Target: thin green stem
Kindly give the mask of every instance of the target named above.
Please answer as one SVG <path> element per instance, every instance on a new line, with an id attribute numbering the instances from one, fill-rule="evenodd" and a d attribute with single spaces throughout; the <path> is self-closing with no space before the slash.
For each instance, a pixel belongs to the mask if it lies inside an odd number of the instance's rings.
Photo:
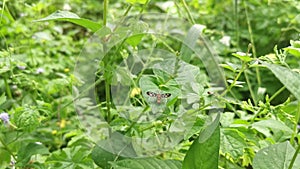
<path id="1" fill-rule="evenodd" d="M 0 136 L 0 141 L 3 147 L 3 149 L 4 149 L 8 152 L 9 152 L 11 156 L 12 156 L 15 161 L 17 160 L 17 158 L 14 154 L 13 152 L 2 139 Z"/>
<path id="2" fill-rule="evenodd" d="M 108 78 L 105 82 L 105 87 L 106 99 L 107 115 L 107 122 L 109 125 L 111 118 L 111 113 L 110 109 L 111 107 L 110 105 L 111 103 L 110 96 L 111 98 L 110 93 L 110 86 Z"/>
<path id="3" fill-rule="evenodd" d="M 298 102 L 297 111 L 295 117 L 295 124 L 294 125 L 292 137 L 290 139 L 291 144 L 293 145 L 294 143 L 295 137 L 297 136 L 298 130 L 298 125 L 300 118 L 300 102 Z"/>
<path id="4" fill-rule="evenodd" d="M 237 48 L 239 48 L 239 26 L 238 11 L 238 0 L 235 0 L 234 3 L 235 8 L 234 11 L 235 26 L 235 33 L 237 44 Z"/>
<path id="5" fill-rule="evenodd" d="M 255 106 L 257 106 L 257 101 L 254 93 L 252 89 L 251 83 L 245 70 L 244 73 L 247 85 L 249 89 L 250 93 L 251 96 L 254 102 Z"/>
<path id="6" fill-rule="evenodd" d="M 108 0 L 104 0 L 103 3 L 103 26 L 106 26 L 107 22 L 107 18 L 108 8 L 108 2 L 109 4 Z"/>
<path id="7" fill-rule="evenodd" d="M 246 3 L 244 0 L 244 5 L 246 17 L 248 28 L 248 32 L 249 30 L 251 44 L 252 48 L 253 56 L 255 58 L 257 58 L 256 50 L 255 46 L 253 33 L 250 21 L 248 14 L 247 5 L 246 7 Z M 261 86 L 261 79 L 259 69 L 260 68 L 256 67 L 256 74 L 257 78 L 258 86 Z"/>
<path id="8" fill-rule="evenodd" d="M 296 159 L 300 150 L 300 145 L 298 145 L 297 149 L 294 154 L 289 166 L 288 169 L 293 169 L 293 166 Z"/>
<path id="9" fill-rule="evenodd" d="M 4 76 L 4 81 L 7 95 L 9 99 L 12 99 L 12 95 L 10 87 L 8 84 L 7 79 L 7 75 Z"/>
<path id="10" fill-rule="evenodd" d="M 147 0 L 146 2 L 141 9 L 139 13 L 142 14 L 144 10 L 147 6 L 150 1 L 151 0 Z"/>
<path id="11" fill-rule="evenodd" d="M 284 86 L 282 87 L 274 94 L 270 97 L 269 102 L 270 102 L 282 92 L 287 88 Z"/>
<path id="12" fill-rule="evenodd" d="M 186 0 L 181 0 L 181 1 L 183 5 L 184 9 L 186 12 L 188 16 L 188 18 L 192 24 L 195 24 L 196 23 L 193 18 L 189 9 L 185 1 Z"/>
<path id="13" fill-rule="evenodd" d="M 230 91 L 231 91 L 232 87 L 236 84 L 237 81 L 240 77 L 247 67 L 246 63 L 243 63 L 242 67 L 240 71 L 234 80 L 231 84 L 231 85 L 227 87 L 227 89 L 219 96 L 223 96 Z"/>

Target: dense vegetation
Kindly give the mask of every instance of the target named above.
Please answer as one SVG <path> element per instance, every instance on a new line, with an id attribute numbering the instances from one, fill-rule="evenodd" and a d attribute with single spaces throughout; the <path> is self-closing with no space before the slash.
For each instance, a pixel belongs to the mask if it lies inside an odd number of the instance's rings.
<path id="1" fill-rule="evenodd" d="M 299 145 L 300 93 L 300 2 L 295 1 L 285 2 L 267 0 L 231 1 L 203 0 L 177 1 L 137 0 L 115 1 L 74 0 L 64 1 L 37 0 L 7 1 L 0 1 L 0 78 L 0 168 L 54 168 L 87 169 L 91 168 L 138 169 L 215 169 L 219 168 L 230 169 L 250 168 L 259 169 L 300 169 Z"/>

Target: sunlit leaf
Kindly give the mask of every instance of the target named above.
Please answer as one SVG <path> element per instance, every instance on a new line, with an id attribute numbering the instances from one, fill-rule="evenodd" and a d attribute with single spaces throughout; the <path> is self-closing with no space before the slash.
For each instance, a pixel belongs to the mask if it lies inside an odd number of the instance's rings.
<path id="1" fill-rule="evenodd" d="M 290 92 L 299 100 L 300 100 L 300 87 L 299 89 L 300 83 L 300 74 L 292 71 L 289 69 L 275 64 L 263 63 L 263 65 L 264 65 L 273 72 L 273 73 Z"/>
<path id="2" fill-rule="evenodd" d="M 46 17 L 41 19 L 35 20 L 35 22 L 49 21 L 53 20 L 60 21 L 66 21 L 71 22 L 73 23 L 89 29 L 95 32 L 101 28 L 101 26 L 100 24 L 93 21 L 87 19 L 81 18 L 77 15 L 71 12 L 67 11 L 61 11 L 59 10 Z"/>
<path id="3" fill-rule="evenodd" d="M 290 144 L 287 140 L 286 142 L 273 145 L 270 146 L 260 150 L 255 156 L 253 162 L 253 169 L 288 169 L 289 166 L 292 158 L 295 152 L 295 150 Z M 299 154 L 296 160 L 292 168 L 292 169 L 296 169 L 300 168 L 300 157 Z"/>
<path id="4" fill-rule="evenodd" d="M 128 159 L 119 161 L 112 163 L 112 166 L 116 169 L 181 169 L 181 163 L 180 161 L 172 160 L 161 160 L 154 158 L 146 158 L 142 159 Z"/>
<path id="5" fill-rule="evenodd" d="M 126 0 L 127 3 L 136 4 L 144 4 L 148 1 L 146 0 Z"/>
<path id="6" fill-rule="evenodd" d="M 72 169 L 75 168 L 88 168 L 93 169 L 94 167 L 94 165 L 92 159 L 88 158 L 90 153 L 90 151 L 88 151 L 85 149 L 79 146 L 75 147 L 69 148 L 67 148 L 52 153 L 48 159 L 46 161 L 54 165 L 53 166 L 53 167 L 58 168 Z"/>
<path id="7" fill-rule="evenodd" d="M 220 128 L 221 127 L 217 126 L 211 136 L 203 142 L 201 143 L 199 142 L 199 138 L 195 139 L 193 143 L 187 153 L 183 162 L 183 166 L 182 169 L 218 169 L 219 150 L 220 142 Z"/>
<path id="8" fill-rule="evenodd" d="M 236 159 L 242 156 L 244 147 L 246 146 L 245 137 L 242 133 L 237 130 L 233 129 L 225 129 L 221 130 L 221 152 L 224 153 L 230 154 L 234 159 Z"/>
<path id="9" fill-rule="evenodd" d="M 30 143 L 26 146 L 21 148 L 18 153 L 18 157 L 17 166 L 23 166 L 28 163 L 31 157 L 32 156 L 38 154 L 49 154 L 48 148 L 47 148 L 43 145 L 40 143 Z"/>
<path id="10" fill-rule="evenodd" d="M 288 127 L 283 123 L 279 121 L 271 119 L 267 119 L 269 120 L 262 120 L 258 122 L 253 123 L 252 126 L 255 129 L 263 134 L 267 137 L 271 137 L 277 140 L 279 139 L 283 141 L 284 140 L 290 138 L 290 137 L 293 132 L 293 130 Z"/>

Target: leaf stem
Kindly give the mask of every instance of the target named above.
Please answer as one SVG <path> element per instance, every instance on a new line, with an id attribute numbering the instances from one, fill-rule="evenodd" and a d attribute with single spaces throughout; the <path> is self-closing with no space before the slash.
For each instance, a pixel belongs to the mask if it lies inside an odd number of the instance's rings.
<path id="1" fill-rule="evenodd" d="M 239 40 L 240 42 L 239 38 L 240 40 L 239 35 L 239 25 L 238 20 L 239 22 L 238 15 L 238 3 L 237 1 L 239 0 L 235 0 L 234 3 L 235 8 L 234 11 L 235 26 L 235 34 L 236 38 L 235 36 L 237 43 L 237 48 L 239 48 Z"/>
<path id="2" fill-rule="evenodd" d="M 9 87 L 7 80 L 7 76 L 5 73 L 4 80 L 5 86 L 7 95 L 9 99 L 12 99 L 12 94 L 10 89 L 10 85 Z"/>
<path id="3" fill-rule="evenodd" d="M 3 146 L 3 150 L 4 149 L 9 152 L 15 161 L 17 161 L 17 158 L 11 150 L 3 140 L 0 136 L 0 141 Z"/>
<path id="4" fill-rule="evenodd" d="M 103 26 L 106 26 L 107 22 L 107 18 L 108 8 L 108 0 L 104 0 L 103 3 Z"/>
<path id="5" fill-rule="evenodd" d="M 295 117 L 295 123 L 292 136 L 291 135 L 290 141 L 293 146 L 294 142 L 296 136 L 298 132 L 298 125 L 300 118 L 300 102 L 298 102 L 297 111 Z"/>
<path id="6" fill-rule="evenodd" d="M 195 24 L 195 22 L 188 7 L 185 1 L 186 0 L 181 0 L 181 1 L 186 12 L 188 16 L 188 18 L 192 24 Z"/>
<path id="7" fill-rule="evenodd" d="M 251 83 L 246 72 L 247 71 L 244 71 L 244 75 L 245 75 L 246 82 L 248 86 L 250 94 L 254 102 L 254 105 L 257 106 L 257 101 L 251 86 Z"/>
<path id="8" fill-rule="evenodd" d="M 293 169 L 293 166 L 296 159 L 300 150 L 300 145 L 298 144 L 297 150 L 296 150 L 290 163 L 288 169 Z M 298 110 L 298 112 L 299 112 L 299 111 Z"/>
<path id="9" fill-rule="evenodd" d="M 247 6 L 245 1 L 244 0 L 244 5 L 246 17 L 247 24 L 248 26 L 248 30 L 250 35 L 251 47 L 252 49 L 254 59 L 255 58 L 257 58 L 257 55 L 255 46 L 253 33 L 250 21 L 248 14 Z M 259 69 L 260 68 L 256 67 L 256 74 L 257 78 L 258 86 L 261 86 L 261 79 Z"/>
<path id="10" fill-rule="evenodd" d="M 234 80 L 230 85 L 231 86 L 228 86 L 226 90 L 220 95 L 223 96 L 232 89 L 232 88 L 240 77 L 241 75 L 247 67 L 246 63 L 243 63 L 242 67 L 240 71 Z"/>
<path id="11" fill-rule="evenodd" d="M 110 80 L 106 79 L 105 84 L 106 101 L 107 113 L 107 123 L 109 124 L 111 119 L 110 104 L 111 100 L 110 102 L 110 96 L 111 98 L 110 93 L 110 86 L 109 81 Z"/>
<path id="12" fill-rule="evenodd" d="M 282 87 L 277 91 L 276 92 L 275 94 L 270 97 L 269 102 L 270 102 L 282 92 L 287 88 L 284 86 Z"/>

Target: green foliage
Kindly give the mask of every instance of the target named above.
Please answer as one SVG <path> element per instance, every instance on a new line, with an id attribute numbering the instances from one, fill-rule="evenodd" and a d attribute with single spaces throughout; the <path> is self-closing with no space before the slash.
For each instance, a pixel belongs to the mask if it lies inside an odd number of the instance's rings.
<path id="1" fill-rule="evenodd" d="M 50 20 L 59 21 L 66 21 L 71 22 L 73 23 L 81 26 L 91 30 L 91 31 L 95 32 L 100 29 L 101 25 L 95 22 L 91 21 L 87 19 L 81 18 L 77 15 L 71 12 L 67 11 L 56 11 L 56 12 L 50 15 L 45 18 L 40 19 L 36 20 L 36 22 L 47 21 L 52 21 Z"/>
<path id="2" fill-rule="evenodd" d="M 195 140 L 188 151 L 183 162 L 183 169 L 198 168 L 200 169 L 211 168 L 211 169 L 218 168 L 218 163 L 216 163 L 218 160 L 219 156 L 218 152 L 220 144 L 220 130 L 219 126 L 215 127 L 209 127 L 207 128 L 212 128 L 214 129 L 212 135 L 204 141 L 200 139 L 202 133 L 201 133 L 199 138 L 195 139 Z M 218 122 L 218 118 L 216 121 Z"/>
<path id="3" fill-rule="evenodd" d="M 300 167 L 299 158 L 300 83 L 299 72 L 300 43 L 299 38 L 299 2 L 252 1 L 154 1 L 140 0 L 110 1 L 107 8 L 99 1 L 89 1 L 71 0 L 67 2 L 46 0 L 22 3 L 15 1 L 0 1 L 0 47 L 0 168 L 116 168 L 209 169 L 218 168 L 291 169 Z"/>
<path id="4" fill-rule="evenodd" d="M 113 167 L 117 169 L 141 169 L 145 168 L 152 169 L 179 169 L 181 168 L 181 164 L 179 161 L 171 160 L 160 160 L 153 158 L 147 158 L 145 159 L 129 159 L 123 160 L 113 163 L 112 164 Z"/>
<path id="5" fill-rule="evenodd" d="M 290 167 L 290 162 L 295 152 L 295 149 L 288 143 L 290 142 L 281 142 L 283 143 L 276 144 L 260 150 L 256 155 L 254 159 L 253 166 L 254 169 L 259 169 L 278 168 L 286 169 Z M 299 155 L 295 161 L 294 165 L 292 165 L 292 168 L 300 168 Z"/>

